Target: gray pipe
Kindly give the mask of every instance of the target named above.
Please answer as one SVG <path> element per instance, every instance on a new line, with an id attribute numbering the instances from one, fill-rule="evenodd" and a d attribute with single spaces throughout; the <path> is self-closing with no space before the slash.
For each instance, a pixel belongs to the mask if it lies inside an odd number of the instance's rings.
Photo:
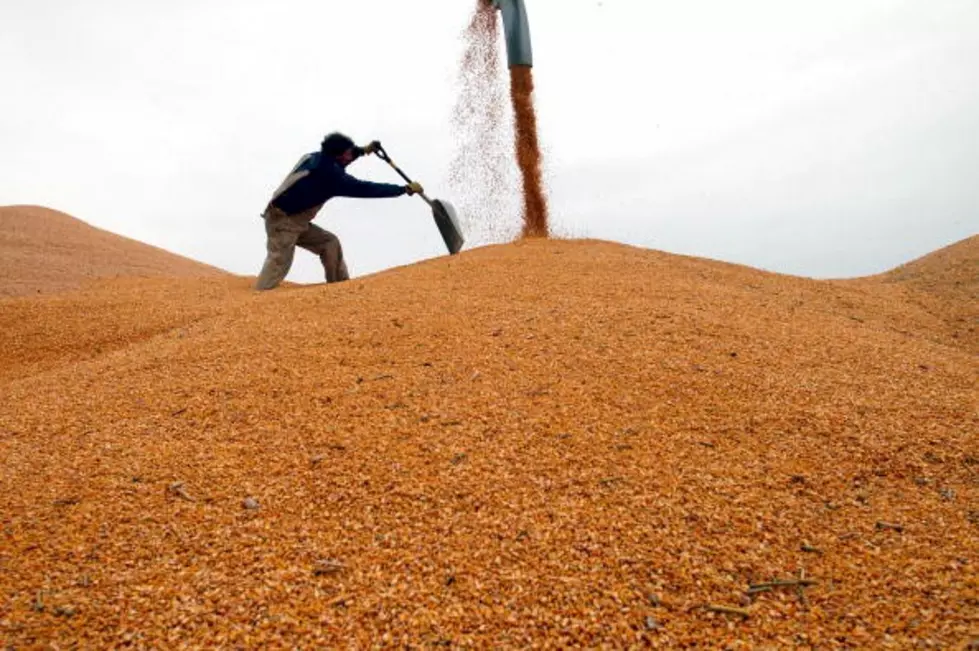
<path id="1" fill-rule="evenodd" d="M 501 11 L 505 35 L 509 66 L 525 66 L 532 67 L 532 52 L 529 25 L 523 0 L 493 0 L 493 5 Z"/>

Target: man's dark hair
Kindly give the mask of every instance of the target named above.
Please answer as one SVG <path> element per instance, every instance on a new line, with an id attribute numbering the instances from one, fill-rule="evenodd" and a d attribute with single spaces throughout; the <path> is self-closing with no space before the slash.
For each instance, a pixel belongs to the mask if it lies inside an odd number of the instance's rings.
<path id="1" fill-rule="evenodd" d="M 326 156 L 333 158 L 340 156 L 346 151 L 355 146 L 353 140 L 347 136 L 337 131 L 326 136 L 321 143 L 321 152 Z"/>

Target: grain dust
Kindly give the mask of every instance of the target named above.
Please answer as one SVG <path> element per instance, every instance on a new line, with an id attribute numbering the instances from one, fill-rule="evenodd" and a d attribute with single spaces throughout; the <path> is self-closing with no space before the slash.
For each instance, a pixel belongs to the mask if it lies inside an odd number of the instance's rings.
<path id="1" fill-rule="evenodd" d="M 517 208 L 521 214 L 520 237 L 549 237 L 548 209 L 542 172 L 542 159 L 535 106 L 533 70 L 525 65 L 509 67 L 510 113 L 506 111 L 507 94 L 502 75 L 500 29 L 498 13 L 489 0 L 477 0 L 477 6 L 464 35 L 464 49 L 459 72 L 460 90 L 453 114 L 453 126 L 459 148 L 451 166 L 450 180 L 460 199 L 467 232 L 473 233 L 476 242 L 502 242 L 511 235 L 508 198 L 513 187 L 513 162 L 519 177 L 519 202 Z"/>
<path id="2" fill-rule="evenodd" d="M 512 223 L 508 216 L 516 211 L 509 198 L 515 188 L 512 170 L 514 160 L 511 137 L 511 118 L 507 109 L 507 90 L 499 46 L 500 32 L 497 12 L 488 0 L 478 0 L 476 8 L 463 35 L 463 53 L 459 63 L 457 99 L 453 109 L 451 124 L 457 148 L 450 166 L 450 181 L 470 245 L 506 241 L 519 231 L 519 226 Z"/>

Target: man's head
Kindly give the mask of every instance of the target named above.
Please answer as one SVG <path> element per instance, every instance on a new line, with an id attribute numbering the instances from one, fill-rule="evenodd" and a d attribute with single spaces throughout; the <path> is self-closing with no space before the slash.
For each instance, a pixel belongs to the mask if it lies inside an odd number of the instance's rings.
<path id="1" fill-rule="evenodd" d="M 326 136 L 321 144 L 321 151 L 324 156 L 335 160 L 339 163 L 344 166 L 350 163 L 357 156 L 357 149 L 352 139 L 342 133 L 334 132 Z"/>

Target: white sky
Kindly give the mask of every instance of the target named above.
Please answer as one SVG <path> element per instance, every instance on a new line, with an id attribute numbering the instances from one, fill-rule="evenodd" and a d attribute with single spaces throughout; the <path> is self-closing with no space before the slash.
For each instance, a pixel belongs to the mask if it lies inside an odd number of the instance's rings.
<path id="1" fill-rule="evenodd" d="M 876 273 L 979 231 L 979 3 L 975 0 L 669 0 L 526 0 L 534 50 L 538 113 L 554 230 L 816 277 L 840 277 Z M 431 195 L 454 201 L 447 177 L 456 146 L 448 123 L 455 99 L 461 37 L 476 0 L 234 0 L 175 0 L 155 4 L 108 0 L 0 0 L 0 204 L 31 203 L 63 210 L 93 224 L 243 274 L 256 275 L 264 258 L 264 232 L 258 214 L 291 166 L 330 130 L 343 130 L 362 143 L 375 137 Z M 427 207 L 417 198 L 330 201 L 315 222 L 339 234 L 354 276 L 445 253 Z M 300 250 L 289 280 L 319 282 L 323 275 L 317 259 Z M 401 182 L 374 158 L 350 168 L 361 179 Z M 486 242 L 478 225 L 470 243 Z"/>

